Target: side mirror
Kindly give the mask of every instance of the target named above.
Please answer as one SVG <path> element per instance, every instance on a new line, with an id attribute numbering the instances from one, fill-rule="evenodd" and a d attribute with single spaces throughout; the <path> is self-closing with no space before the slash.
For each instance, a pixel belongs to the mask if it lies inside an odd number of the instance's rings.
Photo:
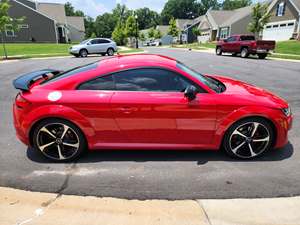
<path id="1" fill-rule="evenodd" d="M 196 97 L 197 93 L 197 89 L 196 87 L 191 85 L 192 86 L 188 86 L 185 91 L 184 94 L 185 97 L 190 101 L 194 100 Z"/>

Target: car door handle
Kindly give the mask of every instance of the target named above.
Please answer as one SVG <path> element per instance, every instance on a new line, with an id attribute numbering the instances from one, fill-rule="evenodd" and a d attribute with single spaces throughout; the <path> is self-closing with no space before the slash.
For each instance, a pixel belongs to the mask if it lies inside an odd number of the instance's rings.
<path id="1" fill-rule="evenodd" d="M 119 110 L 120 111 L 125 114 L 130 114 L 138 110 L 136 109 L 138 108 L 132 107 L 120 107 Z"/>

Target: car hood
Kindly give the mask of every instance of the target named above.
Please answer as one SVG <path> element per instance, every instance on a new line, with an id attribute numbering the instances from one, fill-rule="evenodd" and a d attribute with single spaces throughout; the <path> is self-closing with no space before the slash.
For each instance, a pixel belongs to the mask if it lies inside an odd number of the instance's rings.
<path id="1" fill-rule="evenodd" d="M 288 104 L 285 100 L 274 94 L 269 91 L 241 81 L 226 77 L 222 76 L 212 75 L 207 75 L 222 82 L 226 87 L 226 89 L 223 93 L 225 94 L 234 96 L 234 97 L 238 98 L 248 104 L 259 105 L 261 105 L 274 108 L 287 108 Z"/>

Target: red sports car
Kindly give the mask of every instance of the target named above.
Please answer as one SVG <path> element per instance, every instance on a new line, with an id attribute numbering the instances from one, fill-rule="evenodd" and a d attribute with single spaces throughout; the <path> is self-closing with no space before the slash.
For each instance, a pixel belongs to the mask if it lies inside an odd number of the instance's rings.
<path id="1" fill-rule="evenodd" d="M 14 81 L 14 86 L 22 91 L 17 95 L 13 108 L 15 128 L 18 138 L 27 145 L 31 146 L 44 156 L 55 161 L 70 161 L 78 157 L 88 149 L 92 150 L 101 149 L 147 149 L 164 150 L 171 149 L 194 150 L 202 149 L 209 150 L 217 150 L 223 147 L 230 156 L 247 159 L 259 156 L 270 149 L 283 147 L 288 141 L 288 132 L 291 127 L 292 119 L 291 111 L 287 102 L 267 91 L 243 82 L 220 76 L 203 75 L 189 68 L 185 65 L 173 59 L 164 56 L 140 54 L 141 55 L 119 56 L 105 59 L 98 62 L 76 68 L 65 72 L 47 69 L 23 75 Z"/>

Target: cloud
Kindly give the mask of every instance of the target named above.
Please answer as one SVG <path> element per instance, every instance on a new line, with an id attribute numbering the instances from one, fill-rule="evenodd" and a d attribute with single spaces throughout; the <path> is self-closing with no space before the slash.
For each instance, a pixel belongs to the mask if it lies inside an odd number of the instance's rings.
<path id="1" fill-rule="evenodd" d="M 74 6 L 75 10 L 79 10 L 83 11 L 86 15 L 93 17 L 95 17 L 106 12 L 110 11 L 105 5 L 98 0 L 67 0 Z M 67 1 L 65 0 L 39 0 L 39 2 L 48 2 L 65 4 Z"/>

